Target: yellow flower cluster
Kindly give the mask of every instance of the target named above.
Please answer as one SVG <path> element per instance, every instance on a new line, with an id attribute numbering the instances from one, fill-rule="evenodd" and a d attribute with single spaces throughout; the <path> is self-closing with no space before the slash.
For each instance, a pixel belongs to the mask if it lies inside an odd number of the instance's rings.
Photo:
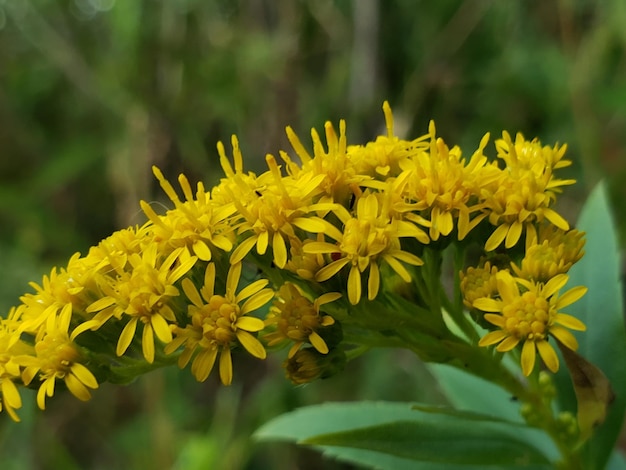
<path id="1" fill-rule="evenodd" d="M 461 249 L 475 243 L 490 260 L 461 274 L 465 306 L 487 312 L 482 319 L 495 328 L 482 339 L 479 346 L 497 344 L 498 351 L 508 351 L 523 343 L 522 368 L 527 375 L 534 368 L 535 346 L 551 371 L 559 366 L 546 340 L 550 334 L 574 350 L 576 341 L 564 328 L 583 329 L 582 323 L 557 311 L 583 295 L 583 287 L 558 296 L 567 278 L 564 273 L 582 256 L 582 235 L 572 230 L 552 206 L 563 186 L 574 182 L 555 178 L 554 172 L 570 163 L 563 159 L 565 146 L 546 147 L 517 135 L 514 142 L 506 131 L 496 143 L 497 158 L 490 161 L 484 153 L 490 137 L 486 134 L 469 159 L 437 137 L 434 122 L 424 136 L 409 141 L 395 136 L 391 108 L 384 104 L 387 133 L 364 145 L 348 145 L 345 121 L 340 122 L 338 135 L 330 122 L 325 125 L 326 146 L 314 129 L 310 153 L 290 127 L 286 132 L 296 154 L 265 157 L 269 170 L 259 175 L 245 171 L 237 139 L 232 137 L 232 162 L 221 142 L 217 146 L 225 177 L 209 191 L 199 182 L 194 190 L 184 174 L 178 177 L 182 197 L 156 167 L 154 173 L 174 207 L 161 216 L 147 202 L 140 202 L 148 222 L 112 234 L 83 256 L 75 254 L 64 269 L 54 269 L 0 321 L 0 405 L 14 420 L 21 405 L 20 386 L 38 388 L 37 403 L 42 410 L 60 380 L 80 400 L 86 400 L 102 381 L 125 382 L 145 370 L 177 361 L 181 369 L 189 365 L 197 381 L 207 380 L 217 360 L 220 379 L 225 385 L 233 381 L 233 352 L 238 349 L 264 360 L 268 348 L 291 344 L 285 367 L 295 384 L 330 375 L 344 365 L 348 346 L 401 345 L 432 334 L 432 343 L 406 346 L 431 357 L 428 348 L 443 347 L 434 332 L 443 329 L 441 293 L 441 253 L 451 245 Z M 508 256 L 508 251 L 525 252 L 525 257 Z M 428 312 L 434 313 L 432 328 L 428 327 Z M 410 324 L 426 325 L 412 332 Z M 344 341 L 343 329 L 352 333 Z"/>

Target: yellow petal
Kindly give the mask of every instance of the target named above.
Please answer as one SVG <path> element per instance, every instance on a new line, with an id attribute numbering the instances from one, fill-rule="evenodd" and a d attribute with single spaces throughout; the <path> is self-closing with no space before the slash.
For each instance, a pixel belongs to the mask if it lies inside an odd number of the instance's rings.
<path id="1" fill-rule="evenodd" d="M 242 330 L 237 330 L 236 333 L 237 338 L 246 350 L 252 355 L 260 359 L 266 359 L 266 351 L 260 341 L 255 337 L 246 331 Z"/>
<path id="2" fill-rule="evenodd" d="M 560 309 L 569 305 L 579 300 L 583 296 L 585 295 L 588 290 L 586 286 L 578 286 L 568 290 L 565 294 L 564 294 L 558 298 L 556 308 L 560 310 Z"/>
<path id="3" fill-rule="evenodd" d="M 349 300 L 352 305 L 356 305 L 360 300 L 362 291 L 361 278 L 359 270 L 356 266 L 352 266 L 349 273 L 348 279 L 348 283 L 347 287 Z"/>
<path id="4" fill-rule="evenodd" d="M 241 313 L 246 314 L 255 310 L 261 307 L 273 299 L 275 294 L 273 290 L 268 288 L 261 291 L 249 298 L 241 307 Z"/>
<path id="5" fill-rule="evenodd" d="M 422 259 L 415 255 L 411 253 L 405 251 L 399 250 L 391 251 L 389 253 L 392 257 L 409 264 L 416 266 L 422 266 L 424 263 Z"/>
<path id="6" fill-rule="evenodd" d="M 214 294 L 215 276 L 216 268 L 214 263 L 209 263 L 205 271 L 204 280 L 204 284 L 201 289 L 201 292 L 207 303 Z"/>
<path id="7" fill-rule="evenodd" d="M 494 250 L 501 245 L 505 238 L 507 234 L 510 226 L 506 224 L 502 224 L 496 228 L 496 229 L 488 239 L 485 245 L 485 251 L 489 252 Z"/>
<path id="8" fill-rule="evenodd" d="M 341 251 L 338 245 L 326 242 L 311 241 L 304 244 L 302 248 L 303 252 L 309 254 L 321 254 L 338 253 Z"/>
<path id="9" fill-rule="evenodd" d="M 407 269 L 394 257 L 389 255 L 383 255 L 383 258 L 396 273 L 406 282 L 411 282 L 411 276 Z"/>
<path id="10" fill-rule="evenodd" d="M 130 320 L 125 326 L 120 335 L 117 345 L 116 349 L 116 353 L 119 357 L 125 353 L 133 339 L 135 334 L 137 322 L 137 318 L 135 317 Z"/>
<path id="11" fill-rule="evenodd" d="M 511 350 L 516 347 L 519 343 L 520 339 L 516 337 L 512 336 L 509 336 L 503 340 L 496 348 L 497 351 L 502 352 L 507 352 Z"/>
<path id="12" fill-rule="evenodd" d="M 380 285 L 380 274 L 378 266 L 376 262 L 370 263 L 370 268 L 368 280 L 368 300 L 374 300 L 378 293 Z"/>
<path id="13" fill-rule="evenodd" d="M 232 264 L 228 272 L 226 283 L 226 297 L 235 298 L 235 293 L 240 279 L 242 268 L 242 263 L 235 263 L 237 264 Z"/>
<path id="14" fill-rule="evenodd" d="M 544 363 L 551 372 L 557 372 L 559 368 L 559 362 L 558 357 L 554 349 L 548 342 L 544 340 L 545 341 L 538 341 L 536 344 L 540 355 Z"/>
<path id="15" fill-rule="evenodd" d="M 543 212 L 544 216 L 553 224 L 559 228 L 565 231 L 569 231 L 569 225 L 567 221 L 559 214 L 555 211 L 546 207 Z"/>
<path id="16" fill-rule="evenodd" d="M 262 290 L 270 282 L 266 279 L 260 279 L 243 288 L 237 295 L 236 298 L 237 303 L 241 301 Z"/>
<path id="17" fill-rule="evenodd" d="M 210 249 L 207 245 L 203 240 L 198 240 L 192 245 L 192 249 L 194 253 L 200 260 L 205 261 L 210 261 L 212 257 L 212 254 Z"/>
<path id="18" fill-rule="evenodd" d="M 273 241 L 272 245 L 273 251 L 274 261 L 277 267 L 281 269 L 286 265 L 288 255 L 286 246 L 285 241 L 279 232 L 275 232 L 273 237 Z"/>
<path id="19" fill-rule="evenodd" d="M 315 278 L 316 282 L 322 282 L 328 280 L 336 274 L 345 266 L 351 261 L 347 258 L 341 258 L 337 260 L 330 263 L 322 268 L 316 273 Z"/>
<path id="20" fill-rule="evenodd" d="M 71 373 L 65 375 L 65 383 L 70 392 L 77 398 L 82 401 L 88 401 L 91 397 L 89 390 L 85 386 L 76 376 Z"/>
<path id="21" fill-rule="evenodd" d="M 253 235 L 239 243 L 239 244 L 234 250 L 231 255 L 230 263 L 233 264 L 240 262 L 251 250 L 257 242 L 257 236 Z"/>
<path id="22" fill-rule="evenodd" d="M 21 397 L 17 388 L 13 381 L 8 378 L 3 378 L 1 384 L 2 398 L 2 402 L 7 405 L 13 408 L 19 408 L 22 406 L 22 402 Z"/>
<path id="23" fill-rule="evenodd" d="M 232 382 L 233 373 L 232 364 L 231 353 L 230 348 L 226 347 L 221 350 L 219 365 L 219 372 L 221 381 L 225 385 L 230 385 Z"/>
<path id="24" fill-rule="evenodd" d="M 508 333 L 501 330 L 496 330 L 498 331 L 489 332 L 479 341 L 478 345 L 482 347 L 492 345 L 498 343 L 507 337 L 508 337 Z"/>
<path id="25" fill-rule="evenodd" d="M 342 294 L 338 292 L 333 292 L 329 293 L 326 293 L 317 298 L 315 302 L 316 305 L 319 306 L 335 301 L 342 297 Z"/>
<path id="26" fill-rule="evenodd" d="M 472 305 L 476 309 L 486 312 L 501 312 L 502 302 L 490 298 L 484 297 L 475 300 Z"/>
<path id="27" fill-rule="evenodd" d="M 115 299 L 111 297 L 103 297 L 94 302 L 87 307 L 86 310 L 87 313 L 92 313 L 97 312 L 101 310 L 114 304 L 115 303 Z"/>
<path id="28" fill-rule="evenodd" d="M 154 338 L 153 329 L 150 323 L 146 323 L 143 327 L 142 338 L 142 350 L 144 357 L 148 363 L 152 364 L 154 361 L 155 348 L 154 345 Z"/>
<path id="29" fill-rule="evenodd" d="M 586 326 L 583 322 L 576 318 L 570 315 L 562 313 L 558 313 L 555 318 L 555 322 L 567 328 L 578 331 L 586 331 Z"/>
<path id="30" fill-rule="evenodd" d="M 510 227 L 507 233 L 505 244 L 505 248 L 510 248 L 514 246 L 519 240 L 521 236 L 523 225 L 520 221 L 515 221 Z"/>
<path id="31" fill-rule="evenodd" d="M 568 280 L 568 276 L 565 274 L 558 274 L 549 280 L 545 285 L 542 291 L 542 293 L 546 298 L 550 297 L 559 290 L 566 284 Z"/>
<path id="32" fill-rule="evenodd" d="M 327 354 L 329 351 L 329 349 L 327 345 L 321 336 L 319 336 L 316 332 L 312 332 L 308 337 L 309 341 L 317 351 L 323 354 Z"/>
<path id="33" fill-rule="evenodd" d="M 86 386 L 96 390 L 99 386 L 96 379 L 92 373 L 87 367 L 82 364 L 78 363 L 74 363 L 71 367 L 71 373 Z"/>
<path id="34" fill-rule="evenodd" d="M 165 321 L 164 317 L 158 314 L 153 314 L 150 321 L 154 332 L 159 340 L 166 344 L 172 341 L 172 335 L 171 330 L 169 324 Z"/>
<path id="35" fill-rule="evenodd" d="M 197 355 L 192 364 L 191 371 L 197 381 L 202 382 L 206 380 L 210 373 L 214 365 L 217 355 L 217 347 L 213 347 L 202 351 Z"/>
<path id="36" fill-rule="evenodd" d="M 489 322 L 496 326 L 502 327 L 503 329 L 506 323 L 506 322 L 505 318 L 501 315 L 499 314 L 487 313 L 484 315 L 484 319 Z"/>
<path id="37" fill-rule="evenodd" d="M 523 374 L 528 377 L 532 372 L 534 368 L 536 356 L 535 342 L 531 341 L 525 341 L 522 349 L 521 358 L 521 363 Z"/>
<path id="38" fill-rule="evenodd" d="M 253 317 L 247 316 L 242 316 L 237 319 L 235 326 L 239 329 L 244 330 L 250 332 L 254 332 L 261 331 L 265 327 L 265 323 L 261 319 Z"/>
<path id="39" fill-rule="evenodd" d="M 267 230 L 264 230 L 258 234 L 257 241 L 256 245 L 257 253 L 261 255 L 265 254 L 269 245 L 269 234 Z"/>
<path id="40" fill-rule="evenodd" d="M 578 350 L 578 343 L 575 337 L 566 329 L 558 325 L 553 325 L 550 329 L 550 335 L 554 336 L 557 340 L 570 349 L 574 351 Z"/>
<path id="41" fill-rule="evenodd" d="M 181 284 L 184 292 L 187 297 L 196 307 L 201 308 L 204 304 L 200 296 L 200 295 L 192 281 L 188 278 L 183 279 Z"/>

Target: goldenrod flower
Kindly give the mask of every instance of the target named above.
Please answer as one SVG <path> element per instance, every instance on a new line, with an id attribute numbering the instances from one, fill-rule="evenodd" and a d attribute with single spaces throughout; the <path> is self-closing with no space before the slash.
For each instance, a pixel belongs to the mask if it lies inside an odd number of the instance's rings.
<path id="1" fill-rule="evenodd" d="M 175 323 L 176 319 L 169 300 L 179 295 L 179 290 L 174 284 L 191 269 L 198 259 L 194 257 L 181 258 L 181 252 L 185 250 L 183 246 L 173 251 L 165 260 L 161 261 L 155 243 L 145 248 L 142 254 L 131 254 L 128 263 L 132 270 L 126 271 L 116 278 L 103 278 L 100 287 L 104 295 L 87 307 L 86 311 L 96 315 L 90 320 L 84 322 L 74 330 L 72 338 L 89 329 L 94 330 L 99 328 L 112 317 L 128 320 L 120 334 L 116 350 L 118 356 L 124 355 L 133 340 L 139 322 L 143 323 L 142 344 L 142 351 L 147 362 L 153 363 L 155 354 L 154 335 L 165 344 L 173 340 L 168 322 Z"/>
<path id="2" fill-rule="evenodd" d="M 82 362 L 82 356 L 77 345 L 70 339 L 68 331 L 71 318 L 71 310 L 66 308 L 53 321 L 47 322 L 46 332 L 41 339 L 35 343 L 35 356 L 24 355 L 16 358 L 17 362 L 25 367 L 22 373 L 23 384 L 28 385 L 38 375 L 41 382 L 37 395 L 37 403 L 40 409 L 45 409 L 45 398 L 53 396 L 57 378 L 63 381 L 67 387 L 74 396 L 83 401 L 88 401 L 91 397 L 90 389 L 98 389 L 98 382 L 92 373 Z"/>
<path id="3" fill-rule="evenodd" d="M 15 383 L 16 381 L 21 382 L 21 369 L 19 364 L 16 359 L 19 355 L 32 354 L 32 347 L 24 343 L 19 339 L 19 335 L 9 326 L 12 322 L 12 318 L 15 314 L 15 308 L 12 308 L 7 319 L 0 318 L 0 412 L 4 410 L 14 421 L 19 422 L 20 420 L 15 410 L 21 408 L 22 404 L 21 396 Z"/>
<path id="4" fill-rule="evenodd" d="M 43 331 L 46 327 L 46 323 L 53 322 L 55 317 L 63 311 L 81 310 L 89 302 L 88 297 L 84 295 L 85 284 L 92 282 L 93 270 L 88 269 L 78 253 L 75 253 L 69 260 L 67 268 L 52 268 L 49 276 L 43 276 L 43 280 L 41 285 L 31 281 L 30 286 L 35 289 L 35 293 L 28 293 L 20 298 L 22 305 L 18 309 L 20 324 L 17 331 L 36 334 Z"/>
<path id="5" fill-rule="evenodd" d="M 497 275 L 497 279 L 499 299 L 481 298 L 474 301 L 472 306 L 486 313 L 483 318 L 499 329 L 488 333 L 479 341 L 479 346 L 487 346 L 497 344 L 496 350 L 500 352 L 510 351 L 522 342 L 521 363 L 523 373 L 528 376 L 534 369 L 537 351 L 548 369 L 555 373 L 559 367 L 559 360 L 553 347 L 548 341 L 548 337 L 553 336 L 569 349 L 575 350 L 579 347 L 576 339 L 566 328 L 583 331 L 587 328 L 581 321 L 567 314 L 559 311 L 581 298 L 588 289 L 583 286 L 574 287 L 562 295 L 558 295 L 558 291 L 567 283 L 568 276 L 561 273 L 545 283 L 537 283 L 513 277 L 508 271 L 500 271 Z"/>
<path id="6" fill-rule="evenodd" d="M 478 198 L 481 188 L 495 179 L 493 167 L 485 167 L 487 160 L 482 152 L 488 141 L 489 134 L 485 135 L 481 141 L 478 149 L 466 163 L 458 147 L 449 148 L 441 138 L 436 138 L 435 124 L 431 121 L 429 128 L 430 143 L 428 151 L 424 150 L 418 152 L 404 162 L 402 166 L 406 173 L 401 176 L 403 180 L 402 193 L 408 202 L 414 202 L 414 209 L 430 222 L 429 237 L 433 240 L 438 240 L 440 236 L 448 236 L 457 225 L 458 239 L 461 240 L 487 215 L 482 212 L 472 218 L 471 214 L 481 209 L 482 205 Z"/>
<path id="7" fill-rule="evenodd" d="M 569 230 L 569 224 L 560 214 L 550 207 L 556 201 L 556 195 L 564 185 L 574 184 L 575 180 L 560 180 L 553 177 L 553 170 L 567 165 L 569 161 L 561 159 L 567 147 L 542 147 L 538 140 L 526 141 L 520 133 L 513 144 L 508 133 L 504 132 L 503 139 L 497 141 L 498 155 L 506 164 L 506 168 L 502 172 L 500 178 L 487 189 L 483 190 L 482 196 L 489 222 L 497 227 L 485 244 L 485 251 L 493 251 L 504 242 L 506 248 L 511 248 L 518 242 L 523 232 L 527 230 L 527 239 L 537 239 L 536 223 L 541 223 L 546 220 L 565 231 Z"/>
<path id="8" fill-rule="evenodd" d="M 237 234 L 244 238 L 233 251 L 231 257 L 231 264 L 239 263 L 255 246 L 258 254 L 263 255 L 271 246 L 274 262 L 278 268 L 284 268 L 288 260 L 289 245 L 311 234 L 319 233 L 332 228 L 329 222 L 310 214 L 316 211 L 329 211 L 333 204 L 313 204 L 313 197 L 321 192 L 320 185 L 324 179 L 324 175 L 301 174 L 296 181 L 288 176 L 283 176 L 273 156 L 267 155 L 266 160 L 270 171 L 261 176 L 259 180 L 250 178 L 244 179 L 237 173 L 232 173 L 227 182 L 223 182 L 223 191 L 229 194 L 238 214 L 244 220 L 237 224 Z M 223 163 L 227 160 L 221 146 L 220 150 Z M 261 179 L 265 184 L 259 185 Z"/>
<path id="9" fill-rule="evenodd" d="M 392 111 L 387 100 L 383 104 L 383 110 L 385 117 L 387 135 L 377 137 L 375 141 L 362 145 L 352 145 L 347 148 L 348 157 L 353 163 L 357 173 L 369 176 L 376 179 L 386 181 L 391 178 L 396 177 L 400 174 L 404 163 L 417 153 L 428 149 L 429 145 L 427 141 L 429 134 L 410 141 L 398 138 L 394 133 L 394 124 Z"/>
<path id="10" fill-rule="evenodd" d="M 309 343 L 320 353 L 327 354 L 329 349 L 325 341 L 318 333 L 321 328 L 334 324 L 334 319 L 328 315 L 324 315 L 319 311 L 322 305 L 335 301 L 341 297 L 341 293 L 325 293 L 318 297 L 312 302 L 304 296 L 301 290 L 294 283 L 286 283 L 278 290 L 278 296 L 271 308 L 265 322 L 266 326 L 275 327 L 275 330 L 265 335 L 263 339 L 267 342 L 270 347 L 285 341 L 294 341 L 293 346 L 289 349 L 288 357 L 291 358 L 305 343 Z"/>
<path id="11" fill-rule="evenodd" d="M 330 122 L 325 122 L 325 132 L 328 150 L 325 150 L 318 133 L 314 128 L 311 132 L 313 143 L 313 157 L 308 153 L 290 126 L 286 128 L 288 139 L 302 163 L 301 167 L 291 160 L 287 153 L 280 152 L 281 158 L 286 162 L 288 173 L 297 180 L 307 173 L 314 179 L 321 176 L 322 180 L 320 186 L 322 193 L 318 203 L 334 203 L 347 205 L 354 193 L 353 188 L 357 187 L 364 182 L 371 180 L 370 176 L 359 173 L 352 158 L 347 151 L 346 124 L 342 119 L 339 126 L 339 137 Z"/>
<path id="12" fill-rule="evenodd" d="M 237 292 L 242 267 L 240 262 L 230 266 L 226 282 L 226 291 L 223 295 L 215 293 L 215 263 L 209 263 L 206 268 L 203 286 L 198 290 L 191 280 L 187 278 L 182 281 L 183 290 L 192 304 L 187 308 L 191 323 L 183 328 L 179 326 L 173 327 L 174 339 L 164 350 L 168 355 L 184 345 L 184 349 L 178 360 L 179 368 L 184 368 L 195 353 L 191 368 L 192 373 L 198 381 L 204 381 L 209 376 L 219 352 L 220 355 L 219 366 L 220 379 L 225 386 L 232 382 L 233 373 L 232 368 L 231 349 L 240 344 L 252 355 L 261 359 L 266 358 L 266 351 L 258 339 L 252 334 L 265 328 L 263 320 L 247 315 L 270 301 L 274 295 L 273 290 L 264 287 L 269 283 L 266 279 L 256 281 Z"/>
<path id="13" fill-rule="evenodd" d="M 194 255 L 204 261 L 210 261 L 212 257 L 212 250 L 218 249 L 227 252 L 232 249 L 234 238 L 229 218 L 237 211 L 233 203 L 226 204 L 214 202 L 200 181 L 194 197 L 190 183 L 185 176 L 181 174 L 178 179 L 186 201 L 181 201 L 173 187 L 164 177 L 158 168 L 153 167 L 153 172 L 159 181 L 162 188 L 175 205 L 175 209 L 167 211 L 165 216 L 158 216 L 148 203 L 141 201 L 141 207 L 152 223 L 151 231 L 154 238 L 153 242 L 159 244 L 159 250 L 165 257 L 176 248 L 185 247 L 188 255 Z"/>
<path id="14" fill-rule="evenodd" d="M 545 282 L 559 274 L 567 273 L 572 266 L 584 255 L 583 247 L 585 242 L 584 233 L 574 229 L 567 232 L 561 230 L 551 225 L 540 231 L 539 241 L 532 242 L 528 245 L 520 266 L 515 263 L 511 263 L 512 271 L 519 277 L 537 282 Z"/>
<path id="15" fill-rule="evenodd" d="M 311 347 L 307 347 L 299 350 L 292 356 L 285 360 L 283 366 L 285 370 L 286 377 L 293 383 L 298 385 L 309 383 L 319 378 L 323 379 L 333 376 L 344 368 L 346 361 L 346 355 L 342 349 L 333 349 L 327 354 L 323 354 Z"/>
<path id="16" fill-rule="evenodd" d="M 463 297 L 464 304 L 468 307 L 472 307 L 475 300 L 482 298 L 492 298 L 498 293 L 498 286 L 496 276 L 498 269 L 495 265 L 492 265 L 490 261 L 486 261 L 482 267 L 469 267 L 465 272 L 461 272 L 461 279 L 460 286 Z"/>
<path id="17" fill-rule="evenodd" d="M 345 266 L 350 266 L 347 288 L 349 302 L 354 305 L 360 301 L 362 292 L 361 274 L 369 269 L 367 280 L 368 284 L 368 299 L 372 300 L 377 296 L 380 285 L 379 262 L 384 260 L 405 282 L 411 282 L 411 275 L 401 262 L 417 266 L 423 265 L 423 261 L 417 255 L 401 250 L 400 237 L 413 237 L 423 242 L 428 242 L 427 236 L 418 228 L 409 222 L 392 218 L 387 214 L 381 212 L 381 207 L 376 193 L 370 193 L 359 198 L 356 204 L 356 213 L 354 218 L 345 211 L 336 213 L 344 224 L 343 233 L 327 232 L 328 237 L 335 239 L 336 243 L 314 241 L 304 244 L 303 249 L 305 253 L 318 254 L 330 254 L 333 260 L 317 272 L 316 279 L 319 283 L 325 281 L 338 274 Z"/>

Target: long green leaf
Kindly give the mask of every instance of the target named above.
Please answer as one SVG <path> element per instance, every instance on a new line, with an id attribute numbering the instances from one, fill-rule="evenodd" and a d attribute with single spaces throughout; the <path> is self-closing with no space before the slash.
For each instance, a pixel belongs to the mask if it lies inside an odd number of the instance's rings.
<path id="1" fill-rule="evenodd" d="M 577 352 L 602 370 L 611 383 L 617 398 L 609 408 L 607 418 L 604 424 L 600 426 L 587 446 L 584 457 L 585 461 L 585 468 L 605 468 L 621 428 L 626 407 L 626 335 L 624 323 L 619 261 L 619 253 L 615 232 L 615 227 L 610 211 L 605 184 L 600 183 L 592 192 L 581 213 L 577 228 L 586 232 L 585 256 L 571 269 L 569 287 L 583 285 L 588 287 L 588 293 L 580 300 L 567 308 L 566 311 L 582 320 L 587 326 L 587 331 L 576 335 L 580 346 Z M 576 409 L 571 403 L 572 396 L 562 392 L 560 397 L 565 407 Z M 560 384 L 563 385 L 563 376 L 568 373 L 563 366 Z"/>
<path id="2" fill-rule="evenodd" d="M 322 451 L 337 458 L 376 468 L 452 469 L 513 468 L 517 465 L 523 465 L 527 468 L 549 468 L 549 459 L 541 452 L 518 437 L 521 432 L 539 432 L 516 423 L 510 423 L 475 413 L 465 413 L 428 405 L 415 405 L 403 403 L 361 402 L 328 404 L 308 407 L 280 416 L 266 424 L 254 434 L 258 440 L 284 440 L 304 444 L 319 446 Z"/>
<path id="3" fill-rule="evenodd" d="M 497 429 L 483 422 L 475 422 L 470 423 L 461 420 L 447 422 L 443 421 L 434 423 L 415 421 L 397 421 L 380 425 L 341 432 L 321 435 L 304 440 L 304 444 L 340 446 L 371 450 L 421 462 L 460 465 L 480 465 L 488 467 L 505 465 L 511 468 L 522 465 L 526 468 L 530 465 L 539 466 L 548 465 L 549 461 L 535 449 L 524 444 L 505 433 L 499 433 Z"/>

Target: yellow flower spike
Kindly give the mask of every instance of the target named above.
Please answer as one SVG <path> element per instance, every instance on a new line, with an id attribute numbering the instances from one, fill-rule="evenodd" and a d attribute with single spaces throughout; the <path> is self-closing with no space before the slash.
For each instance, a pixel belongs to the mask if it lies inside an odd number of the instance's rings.
<path id="1" fill-rule="evenodd" d="M 225 294 L 215 293 L 215 283 L 216 269 L 214 263 L 208 263 L 205 273 L 203 286 L 198 289 L 190 279 L 183 279 L 182 289 L 191 303 L 188 308 L 189 323 L 185 327 L 177 326 L 173 327 L 174 340 L 165 346 L 165 354 L 171 354 L 180 348 L 185 347 L 178 360 L 179 367 L 184 368 L 191 361 L 191 372 L 198 381 L 203 381 L 208 378 L 219 353 L 219 375 L 223 384 L 228 385 L 232 382 L 232 369 L 231 348 L 240 345 L 253 356 L 262 359 L 266 357 L 265 349 L 253 334 L 264 328 L 264 321 L 247 315 L 270 301 L 274 295 L 273 291 L 265 287 L 269 281 L 262 279 L 250 284 L 237 293 L 242 267 L 241 263 L 231 265 L 227 276 Z"/>
<path id="2" fill-rule="evenodd" d="M 549 336 L 555 337 L 566 347 L 575 350 L 578 344 L 575 338 L 566 328 L 583 331 L 586 326 L 579 320 L 558 310 L 580 299 L 586 292 L 586 288 L 581 286 L 570 289 L 561 296 L 557 295 L 567 282 L 568 276 L 564 274 L 557 275 L 544 284 L 514 277 L 507 271 L 501 271 L 496 274 L 499 299 L 484 297 L 474 300 L 473 307 L 485 312 L 484 319 L 499 329 L 487 333 L 479 342 L 479 346 L 497 345 L 496 350 L 506 353 L 522 342 L 521 362 L 522 370 L 525 375 L 530 375 L 535 366 L 537 350 L 545 366 L 554 373 L 559 369 L 559 361 L 553 347 L 548 341 Z"/>

